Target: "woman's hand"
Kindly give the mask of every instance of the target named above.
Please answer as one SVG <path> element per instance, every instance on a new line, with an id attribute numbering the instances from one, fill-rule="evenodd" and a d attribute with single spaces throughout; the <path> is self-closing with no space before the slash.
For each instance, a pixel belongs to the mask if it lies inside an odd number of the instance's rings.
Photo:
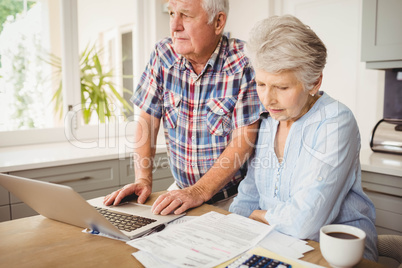
<path id="1" fill-rule="evenodd" d="M 268 221 L 265 219 L 265 215 L 267 211 L 265 210 L 254 210 L 249 217 L 250 218 L 257 221 L 264 223 L 269 225 Z"/>

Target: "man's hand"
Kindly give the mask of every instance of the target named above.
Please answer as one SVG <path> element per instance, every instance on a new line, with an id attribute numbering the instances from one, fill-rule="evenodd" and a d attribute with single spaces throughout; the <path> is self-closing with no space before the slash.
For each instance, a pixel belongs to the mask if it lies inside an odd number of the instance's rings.
<path id="1" fill-rule="evenodd" d="M 257 221 L 267 224 L 269 224 L 267 220 L 265 219 L 265 215 L 267 211 L 265 210 L 254 210 L 249 217 L 250 218 Z"/>
<path id="2" fill-rule="evenodd" d="M 128 196 L 132 194 L 136 194 L 138 197 L 137 202 L 141 204 L 145 203 L 146 199 L 148 198 L 152 191 L 152 184 L 149 180 L 145 179 L 137 179 L 135 183 L 130 184 L 126 185 L 122 188 L 106 196 L 105 197 L 103 203 L 108 206 L 111 205 L 118 205 L 124 197 Z"/>
<path id="3" fill-rule="evenodd" d="M 155 214 L 167 215 L 174 211 L 174 214 L 180 214 L 191 208 L 200 206 L 205 202 L 204 198 L 200 191 L 194 186 L 191 186 L 186 188 L 178 190 L 169 191 L 169 192 L 161 195 L 157 199 L 153 205 L 151 210 Z"/>

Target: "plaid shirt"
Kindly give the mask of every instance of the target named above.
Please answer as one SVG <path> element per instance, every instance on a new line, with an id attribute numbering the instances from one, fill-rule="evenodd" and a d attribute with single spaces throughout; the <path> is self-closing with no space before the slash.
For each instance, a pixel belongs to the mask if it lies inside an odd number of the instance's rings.
<path id="1" fill-rule="evenodd" d="M 159 42 L 154 50 L 132 98 L 133 103 L 152 116 L 163 119 L 166 140 L 171 170 L 178 186 L 182 188 L 195 184 L 212 166 L 230 142 L 232 130 L 256 122 L 263 107 L 260 102 L 257 94 L 254 78 L 255 74 L 243 52 L 244 43 L 240 40 L 232 39 L 223 36 L 219 44 L 201 73 L 197 75 L 188 61 L 174 51 L 172 40 L 167 38 Z M 240 169 L 224 188 L 228 188 L 243 179 Z"/>

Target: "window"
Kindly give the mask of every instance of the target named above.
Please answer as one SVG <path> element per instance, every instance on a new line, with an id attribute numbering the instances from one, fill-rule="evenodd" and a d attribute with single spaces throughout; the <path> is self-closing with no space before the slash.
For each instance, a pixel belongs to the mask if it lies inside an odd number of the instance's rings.
<path id="1" fill-rule="evenodd" d="M 142 0 L 117 0 L 112 2 L 107 0 L 29 0 L 14 2 L 22 4 L 18 11 L 8 17 L 0 36 L 0 147 L 38 143 L 64 141 L 68 138 L 82 139 L 97 138 L 107 135 L 126 135 L 118 131 L 121 129 L 131 133 L 129 119 L 133 116 L 132 112 L 114 103 L 110 106 L 116 111 L 116 115 L 102 124 L 95 115 L 85 124 L 82 115 L 80 80 L 81 73 L 79 57 L 86 48 L 94 48 L 98 53 L 100 63 L 104 72 L 112 72 L 114 76 L 107 78 L 128 103 L 133 89 L 133 48 L 139 41 L 133 42 L 133 32 L 138 32 L 135 27 L 139 27 L 139 20 L 136 14 L 144 12 L 143 5 L 151 9 L 153 4 L 148 4 Z M 54 111 L 57 103 L 52 99 L 60 84 L 62 79 L 62 102 L 57 105 L 64 108 L 62 116 L 57 116 Z M 50 54 L 58 63 L 49 64 Z M 136 53 L 141 54 L 144 50 L 139 49 Z M 155 12 L 150 12 L 151 20 Z M 145 64 L 141 63 L 141 72 Z"/>

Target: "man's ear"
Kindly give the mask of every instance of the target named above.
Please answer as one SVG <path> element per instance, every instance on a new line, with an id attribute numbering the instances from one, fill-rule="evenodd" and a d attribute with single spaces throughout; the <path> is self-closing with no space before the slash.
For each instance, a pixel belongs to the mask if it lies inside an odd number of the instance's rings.
<path id="1" fill-rule="evenodd" d="M 215 24 L 215 32 L 217 35 L 221 35 L 225 26 L 227 17 L 225 13 L 221 12 L 219 12 L 214 22 Z"/>

